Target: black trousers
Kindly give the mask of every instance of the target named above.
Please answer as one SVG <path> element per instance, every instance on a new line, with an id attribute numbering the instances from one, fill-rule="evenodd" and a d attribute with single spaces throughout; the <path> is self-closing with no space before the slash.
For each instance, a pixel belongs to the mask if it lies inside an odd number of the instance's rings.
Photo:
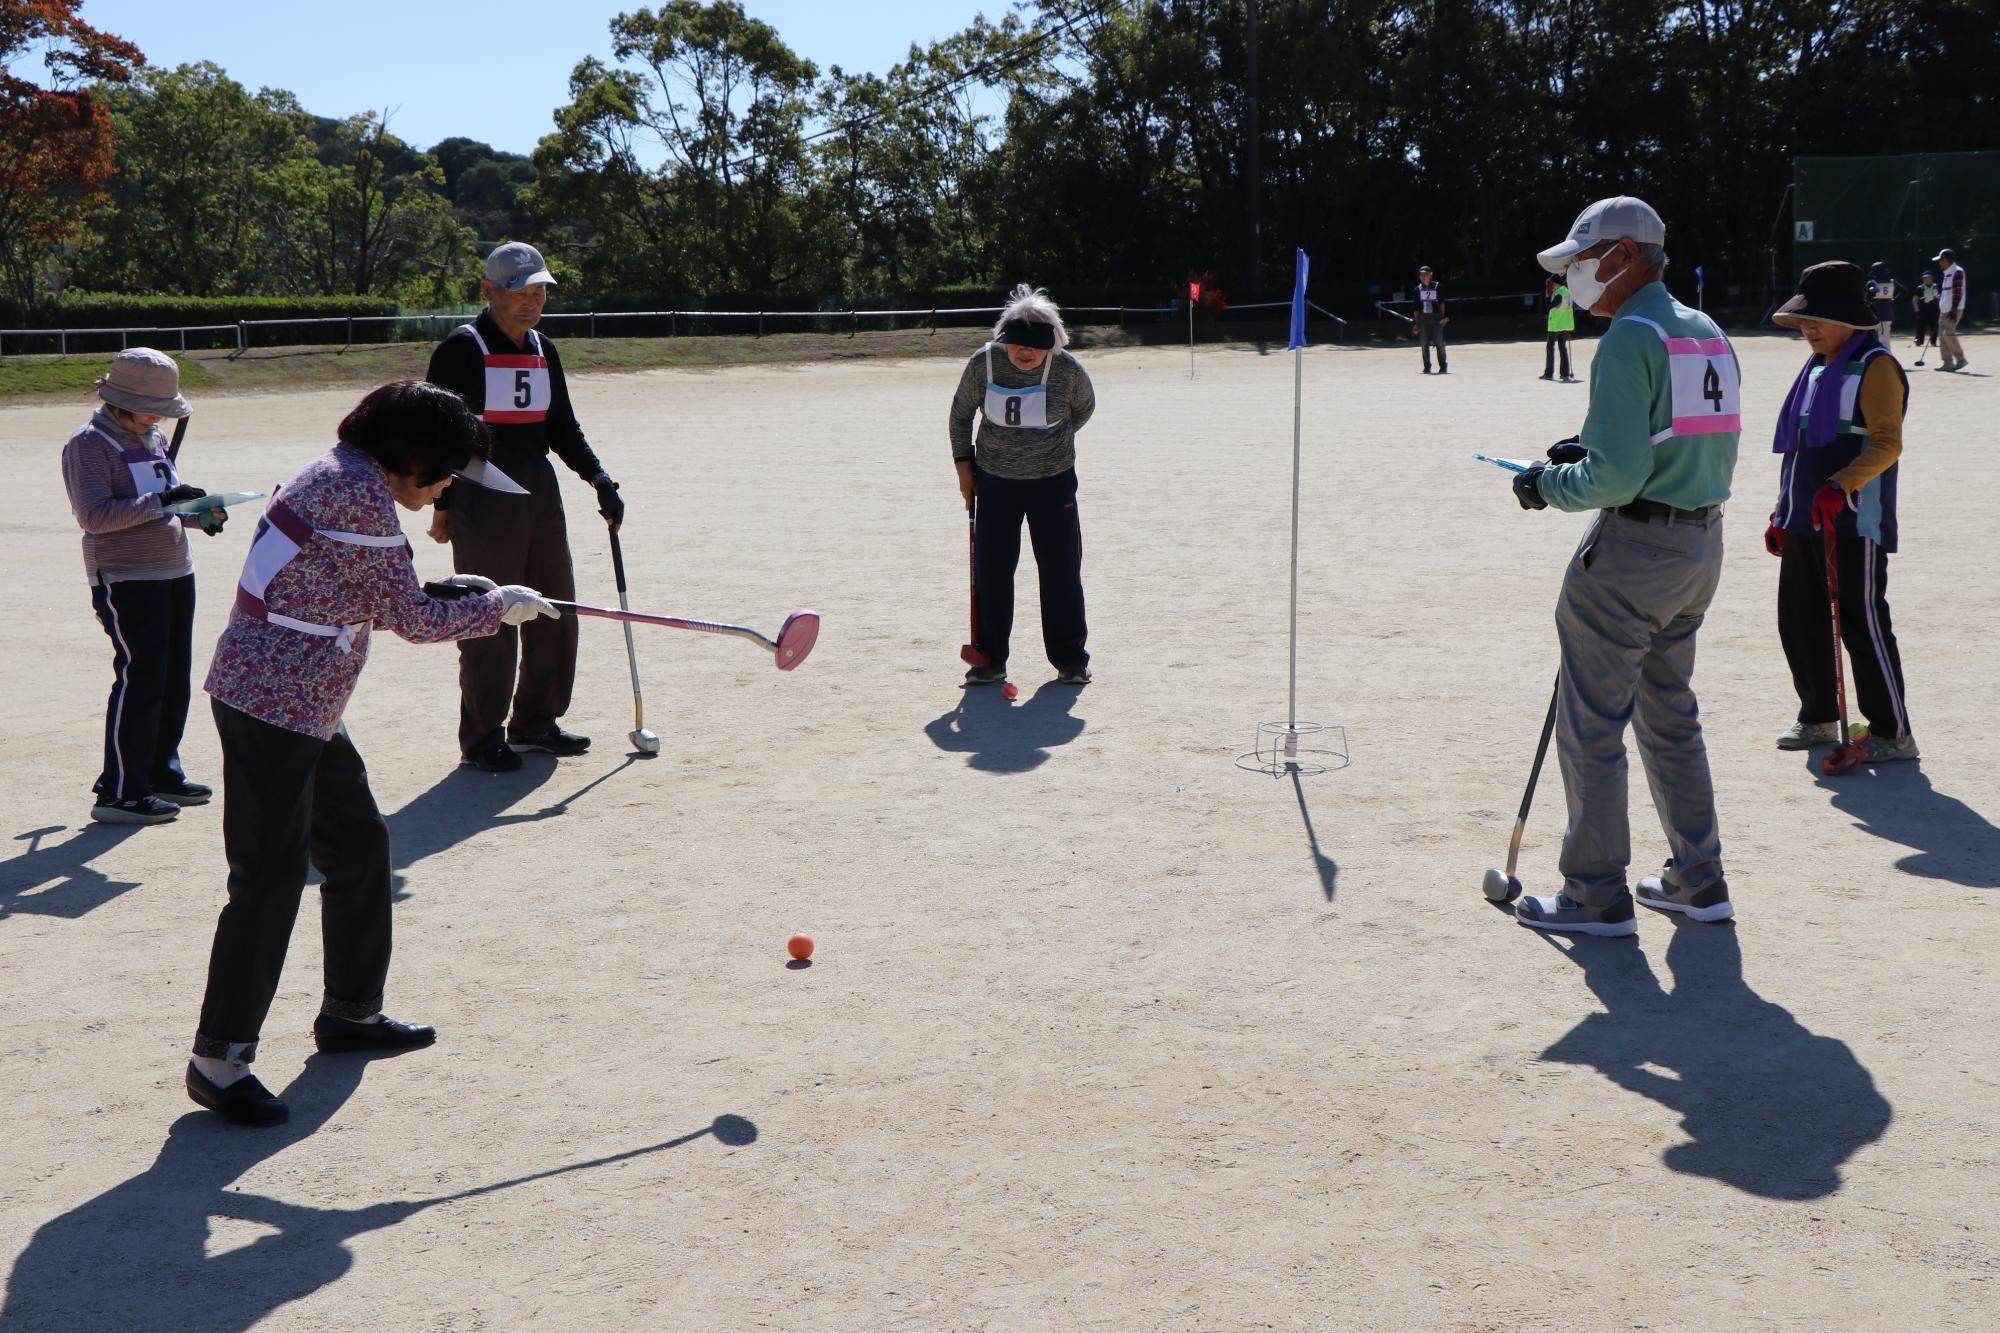
<path id="1" fill-rule="evenodd" d="M 114 681 L 107 705 L 103 768 L 92 788 L 103 800 L 131 800 L 149 795 L 156 783 L 173 784 L 185 778 L 178 755 L 190 701 L 191 643 L 196 581 L 191 574 L 168 580 L 126 580 L 92 586 L 92 606 L 114 647 Z"/>
<path id="2" fill-rule="evenodd" d="M 1915 341 L 1921 347 L 1927 342 L 1933 346 L 1937 345 L 1939 330 L 1938 306 L 1934 303 L 1927 305 L 1920 305 L 1917 309 Z"/>
<path id="3" fill-rule="evenodd" d="M 1447 370 L 1446 347 L 1442 316 L 1426 316 L 1421 314 L 1415 317 L 1422 347 L 1424 369 L 1429 370 L 1431 366 L 1431 349 L 1436 346 L 1438 370 Z"/>
<path id="4" fill-rule="evenodd" d="M 1568 331 L 1552 331 L 1547 334 L 1545 349 L 1545 363 L 1544 378 L 1555 375 L 1555 366 L 1558 350 L 1560 350 L 1561 376 L 1567 378 L 1571 376 L 1570 343 L 1571 335 Z"/>
<path id="5" fill-rule="evenodd" d="M 1077 478 L 1073 468 L 1051 477 L 1028 480 L 1000 478 L 975 468 L 976 511 L 974 553 L 979 645 L 998 667 L 1007 664 L 1014 613 L 1014 580 L 1020 552 L 1020 527 L 1026 519 L 1038 570 L 1044 645 L 1049 662 L 1062 672 L 1088 666 L 1085 602 L 1080 574 L 1082 543 L 1076 502 Z"/>
<path id="6" fill-rule="evenodd" d="M 1893 738 L 1910 734 L 1901 658 L 1886 597 L 1887 553 L 1868 539 L 1842 537 L 1835 540 L 1842 638 L 1846 646 L 1855 700 L 1872 733 Z M 1837 721 L 1834 651 L 1822 534 L 1785 533 L 1778 588 L 1778 623 L 1781 641 L 1800 703 L 1798 720 L 1807 724 Z"/>
<path id="7" fill-rule="evenodd" d="M 518 736 L 546 733 L 569 709 L 574 684 L 578 642 L 578 620 L 568 616 L 537 618 L 521 626 L 504 626 L 494 635 L 459 641 L 461 704 L 459 742 L 462 753 L 472 757 L 503 738 L 503 727 Z M 533 467 L 508 472 L 531 492 L 521 497 L 468 484 L 454 484 L 448 522 L 455 571 L 482 575 L 499 583 L 530 586 L 549 598 L 575 599 L 575 578 L 556 475 L 546 457 Z M 512 724 L 507 726 L 511 698 Z"/>
<path id="8" fill-rule="evenodd" d="M 223 757 L 223 830 L 228 867 L 228 899 L 216 925 L 194 1054 L 251 1061 L 279 981 L 311 862 L 320 869 L 324 978 L 323 1013 L 360 1020 L 380 1011 L 391 952 L 391 867 L 389 832 L 369 788 L 365 765 L 343 728 L 329 742 L 272 725 L 211 699 Z"/>

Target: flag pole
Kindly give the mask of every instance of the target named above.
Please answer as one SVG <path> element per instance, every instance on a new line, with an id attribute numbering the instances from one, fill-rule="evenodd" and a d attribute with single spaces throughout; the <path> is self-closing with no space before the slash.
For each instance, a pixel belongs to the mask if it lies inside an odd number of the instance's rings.
<path id="1" fill-rule="evenodd" d="M 1301 461 L 1302 384 L 1303 344 L 1294 347 L 1295 363 L 1294 442 L 1292 488 L 1290 585 L 1290 637 L 1288 703 L 1288 748 L 1296 747 L 1296 711 L 1298 566 Z"/>

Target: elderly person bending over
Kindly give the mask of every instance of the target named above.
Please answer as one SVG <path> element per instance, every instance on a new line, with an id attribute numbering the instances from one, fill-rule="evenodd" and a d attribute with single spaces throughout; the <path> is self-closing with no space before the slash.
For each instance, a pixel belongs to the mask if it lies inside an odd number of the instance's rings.
<path id="1" fill-rule="evenodd" d="M 430 598 L 417 578 L 395 509 L 422 510 L 451 484 L 454 472 L 474 481 L 507 482 L 487 463 L 488 435 L 459 396 L 429 383 L 399 381 L 374 390 L 341 422 L 338 445 L 308 464 L 274 494 L 248 553 L 230 620 L 218 643 L 206 683 L 221 743 L 228 892 L 213 941 L 206 992 L 186 1081 L 192 1100 L 240 1124 L 268 1124 L 286 1119 L 288 1109 L 249 1072 L 280 975 L 311 860 L 323 873 L 324 1002 L 312 1029 L 320 1051 L 429 1046 L 435 1029 L 390 1021 L 381 1013 L 391 948 L 391 868 L 389 835 L 342 717 L 365 663 L 376 623 L 417 644 L 481 636 L 555 610 L 532 590 L 462 574 L 450 580 L 480 593 L 457 601 Z"/>
<path id="2" fill-rule="evenodd" d="M 977 645 L 990 663 L 967 671 L 968 686 L 1005 681 L 1014 606 L 1013 582 L 1020 551 L 1020 526 L 1025 517 L 1038 568 L 1045 652 L 1061 683 L 1084 685 L 1090 681 L 1084 596 L 1080 576 L 1082 542 L 1076 502 L 1075 433 L 1091 418 L 1096 406 L 1092 385 L 1080 362 L 1064 349 L 1067 338 L 1059 310 L 1044 292 L 1018 285 L 993 331 L 993 340 L 968 360 L 950 408 L 949 431 L 961 496 L 974 515 L 974 581 L 977 605 Z M 982 417 L 975 442 L 972 426 L 976 414 Z"/>

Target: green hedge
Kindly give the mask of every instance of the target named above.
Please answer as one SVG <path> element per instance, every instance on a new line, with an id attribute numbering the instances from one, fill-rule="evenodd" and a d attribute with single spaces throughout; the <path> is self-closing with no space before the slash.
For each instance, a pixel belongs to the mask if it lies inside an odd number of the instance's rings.
<path id="1" fill-rule="evenodd" d="M 265 297 L 259 296 L 204 298 L 171 295 L 70 292 L 39 313 L 31 327 L 61 328 L 166 327 L 233 324 L 242 320 L 306 318 L 342 318 L 352 316 L 397 314 L 395 302 L 378 298 L 336 297 Z M 16 310 L 0 310 L 10 327 L 22 327 Z"/>

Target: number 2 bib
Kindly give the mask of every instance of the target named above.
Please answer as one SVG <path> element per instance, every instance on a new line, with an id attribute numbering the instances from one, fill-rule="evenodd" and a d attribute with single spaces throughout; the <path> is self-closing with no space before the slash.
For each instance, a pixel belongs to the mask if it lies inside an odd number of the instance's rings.
<path id="1" fill-rule="evenodd" d="M 181 484 L 170 460 L 145 448 L 127 449 L 99 429 L 98 433 L 118 454 L 121 462 L 125 464 L 138 495 L 161 493 Z"/>
<path id="2" fill-rule="evenodd" d="M 545 421 L 552 400 L 551 379 L 537 334 L 531 330 L 527 334 L 528 353 L 524 354 L 498 354 L 490 351 L 474 325 L 460 326 L 470 334 L 481 351 L 484 367 L 484 408 L 481 419 L 489 424 L 531 424 Z"/>
<path id="3" fill-rule="evenodd" d="M 1020 429 L 1047 430 L 1050 426 L 1047 415 L 1047 386 L 1056 355 L 1052 352 L 1045 358 L 1042 379 L 1039 384 L 1020 388 L 1009 388 L 997 385 L 993 380 L 993 343 L 986 347 L 987 384 L 983 406 L 984 417 L 989 423 Z"/>
<path id="4" fill-rule="evenodd" d="M 1662 341 L 1669 355 L 1672 421 L 1669 428 L 1650 437 L 1656 446 L 1670 438 L 1741 431 L 1740 377 L 1730 343 L 1718 330 L 1712 338 L 1671 337 L 1661 325 L 1642 317 L 1626 315 L 1622 318 L 1650 327 Z"/>

